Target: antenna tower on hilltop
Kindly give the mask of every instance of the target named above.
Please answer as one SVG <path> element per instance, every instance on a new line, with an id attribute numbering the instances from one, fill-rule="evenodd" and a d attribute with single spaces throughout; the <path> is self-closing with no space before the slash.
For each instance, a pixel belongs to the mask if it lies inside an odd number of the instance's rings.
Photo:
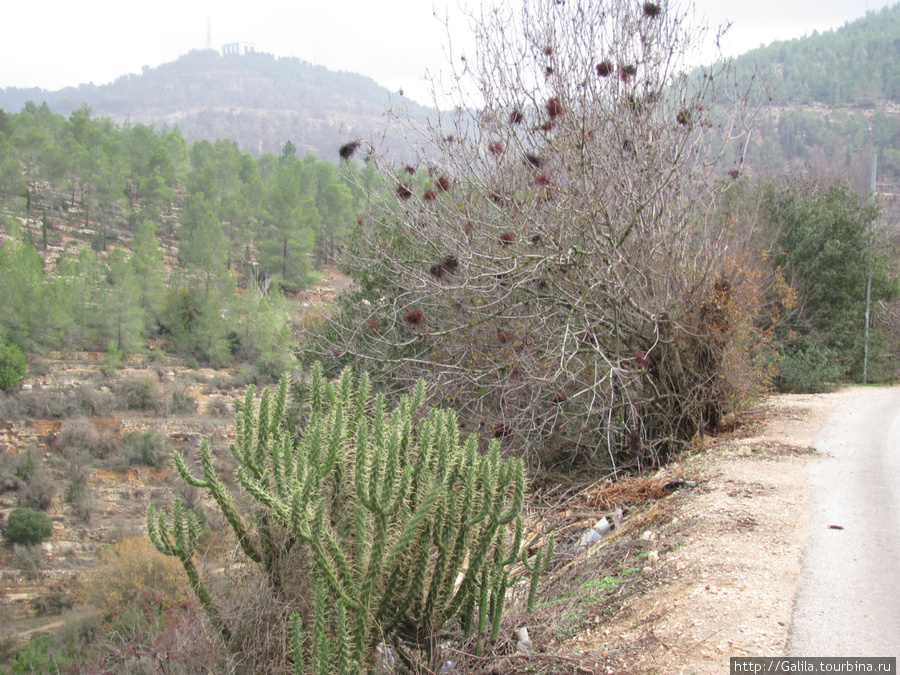
<path id="1" fill-rule="evenodd" d="M 211 18 L 207 16 L 207 43 L 206 45 L 207 49 L 212 49 L 212 29 Z"/>

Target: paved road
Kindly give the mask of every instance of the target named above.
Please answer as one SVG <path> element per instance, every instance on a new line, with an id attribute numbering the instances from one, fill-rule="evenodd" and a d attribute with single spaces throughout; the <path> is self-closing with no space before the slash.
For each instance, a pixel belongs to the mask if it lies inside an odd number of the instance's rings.
<path id="1" fill-rule="evenodd" d="M 810 465 L 808 477 L 813 503 L 809 537 L 803 560 L 803 580 L 796 596 L 788 656 L 882 657 L 900 656 L 900 388 L 866 388 L 845 407 L 835 412 L 813 445 L 825 458 Z"/>

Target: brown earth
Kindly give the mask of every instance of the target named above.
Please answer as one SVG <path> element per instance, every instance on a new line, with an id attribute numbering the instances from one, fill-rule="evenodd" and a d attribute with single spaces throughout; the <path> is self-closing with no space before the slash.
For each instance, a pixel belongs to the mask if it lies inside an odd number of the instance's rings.
<path id="1" fill-rule="evenodd" d="M 659 502 L 654 524 L 642 532 L 640 539 L 650 544 L 640 579 L 607 619 L 553 650 L 579 655 L 580 672 L 606 673 L 712 675 L 728 672 L 730 656 L 784 656 L 790 628 L 793 603 L 799 580 L 810 505 L 805 467 L 818 459 L 810 447 L 832 411 L 855 396 L 859 389 L 846 389 L 832 394 L 772 396 L 757 410 L 743 416 L 743 424 L 728 438 L 713 439 L 706 449 L 668 468 L 670 474 L 696 483 L 695 489 L 684 488 Z"/>

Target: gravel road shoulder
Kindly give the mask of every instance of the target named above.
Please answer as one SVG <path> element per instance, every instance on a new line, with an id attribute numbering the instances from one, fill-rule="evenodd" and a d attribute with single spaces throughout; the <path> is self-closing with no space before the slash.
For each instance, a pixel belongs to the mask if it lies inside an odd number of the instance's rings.
<path id="1" fill-rule="evenodd" d="M 730 656 L 784 655 L 789 634 L 793 603 L 797 591 L 810 510 L 806 468 L 809 462 L 820 460 L 809 448 L 833 411 L 859 394 L 859 388 L 853 388 L 827 394 L 774 396 L 743 418 L 743 423 L 731 436 L 715 439 L 703 450 L 670 469 L 698 485 L 693 489 L 683 489 L 671 497 L 668 523 L 660 524 L 642 535 L 658 544 L 659 559 L 652 555 L 644 572 L 644 589 L 624 602 L 614 615 L 593 631 L 580 634 L 569 646 L 575 651 L 597 655 L 597 672 L 716 674 L 727 672 Z"/>

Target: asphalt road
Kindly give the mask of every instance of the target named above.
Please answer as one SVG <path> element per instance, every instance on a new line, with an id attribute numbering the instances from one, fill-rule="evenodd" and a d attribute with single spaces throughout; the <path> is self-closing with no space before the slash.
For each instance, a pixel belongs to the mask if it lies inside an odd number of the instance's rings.
<path id="1" fill-rule="evenodd" d="M 865 388 L 848 405 L 834 413 L 813 445 L 824 458 L 809 465 L 808 476 L 813 504 L 808 542 L 804 553 L 802 579 L 795 602 L 788 656 L 882 657 L 900 656 L 900 388 Z"/>

